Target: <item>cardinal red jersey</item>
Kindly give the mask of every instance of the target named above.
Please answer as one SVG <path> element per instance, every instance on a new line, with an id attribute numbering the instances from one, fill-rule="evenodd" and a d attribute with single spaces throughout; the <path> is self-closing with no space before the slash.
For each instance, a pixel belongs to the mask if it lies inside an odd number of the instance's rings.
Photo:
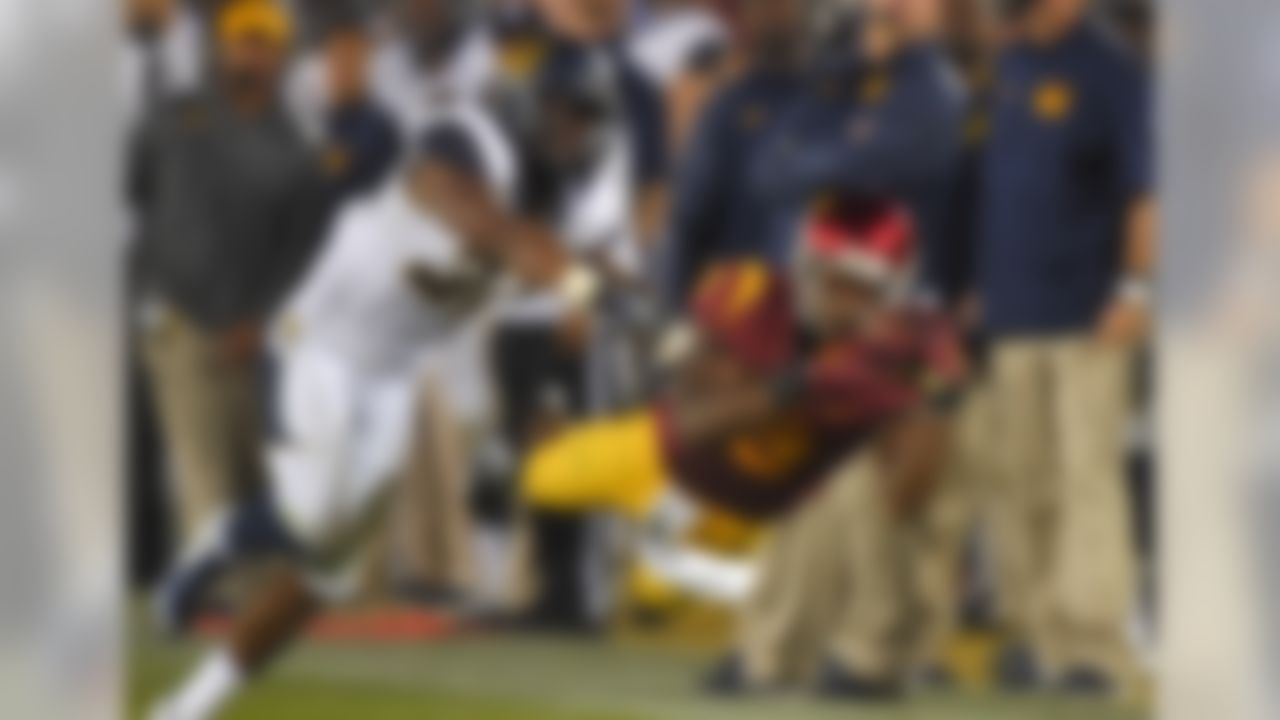
<path id="1" fill-rule="evenodd" d="M 961 344 L 949 323 L 936 316 L 905 311 L 891 318 L 873 336 L 848 338 L 822 344 L 805 358 L 799 394 L 769 421 L 720 443 L 701 446 L 685 446 L 671 431 L 664 406 L 659 406 L 667 465 L 678 483 L 705 501 L 749 517 L 763 519 L 785 513 L 831 475 L 836 466 L 875 437 L 877 431 L 897 417 L 941 401 L 959 392 L 965 373 Z"/>

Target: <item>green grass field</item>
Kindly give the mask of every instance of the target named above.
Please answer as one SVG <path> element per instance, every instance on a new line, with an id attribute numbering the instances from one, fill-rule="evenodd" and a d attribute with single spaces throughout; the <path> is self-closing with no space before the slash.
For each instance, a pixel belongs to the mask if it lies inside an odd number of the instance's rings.
<path id="1" fill-rule="evenodd" d="M 739 701 L 711 700 L 697 693 L 696 678 L 712 659 L 711 654 L 678 649 L 612 645 L 601 642 L 479 637 L 415 646 L 312 643 L 297 649 L 229 709 L 228 720 L 389 720 L 435 718 L 454 720 L 813 720 L 827 718 L 869 720 L 1140 720 L 1144 713 L 1100 704 L 1061 701 L 1046 697 L 1002 698 L 987 694 L 931 694 L 886 710 L 818 702 L 800 693 Z M 130 718 L 142 717 L 151 700 L 178 680 L 198 655 L 199 646 L 163 641 L 147 630 L 134 631 L 131 655 Z"/>

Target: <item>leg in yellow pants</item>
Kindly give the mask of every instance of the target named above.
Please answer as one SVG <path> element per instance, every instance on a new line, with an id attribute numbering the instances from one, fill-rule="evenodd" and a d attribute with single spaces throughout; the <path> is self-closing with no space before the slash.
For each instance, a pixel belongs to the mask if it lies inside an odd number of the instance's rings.
<path id="1" fill-rule="evenodd" d="M 642 518 L 655 507 L 667 486 L 668 475 L 663 463 L 656 417 L 650 412 L 641 412 L 618 418 L 588 423 L 566 432 L 539 447 L 526 463 L 521 479 L 521 493 L 526 504 L 539 509 L 566 513 L 602 510 L 618 512 L 632 518 Z"/>
<path id="2" fill-rule="evenodd" d="M 571 429 L 538 448 L 526 464 L 520 483 L 526 506 L 539 511 L 568 514 L 601 511 L 613 512 L 645 525 L 644 545 L 668 560 L 690 557 L 685 551 L 696 549 L 713 557 L 741 556 L 752 547 L 758 534 L 755 523 L 735 513 L 694 501 L 675 489 L 662 458 L 656 421 L 652 413 L 642 412 L 615 419 L 587 423 Z M 649 567 L 686 592 L 714 597 L 739 596 L 737 570 L 709 577 L 699 570 L 696 577 L 687 575 L 688 565 L 679 562 Z M 646 553 L 648 563 L 659 562 L 657 554 Z"/>

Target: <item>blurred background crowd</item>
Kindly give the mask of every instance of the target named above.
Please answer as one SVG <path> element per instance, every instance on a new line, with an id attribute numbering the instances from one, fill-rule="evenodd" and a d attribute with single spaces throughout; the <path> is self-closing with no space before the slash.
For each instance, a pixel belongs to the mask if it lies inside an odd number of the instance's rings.
<path id="1" fill-rule="evenodd" d="M 945 480 L 923 513 L 906 521 L 891 516 L 867 493 L 866 468 L 854 467 L 752 550 L 759 585 L 740 605 L 726 658 L 706 679 L 710 690 L 732 693 L 825 672 L 834 691 L 869 699 L 894 694 L 900 677 L 947 682 L 956 636 L 977 628 L 999 640 L 990 670 L 1005 687 L 1024 688 L 1052 679 L 1073 693 L 1107 692 L 1138 676 L 1151 639 L 1152 485 L 1144 428 L 1147 307 L 1154 250 L 1151 107 L 1152 7 L 1141 0 L 279 0 L 283 11 L 226 23 L 226 5 L 269 0 L 126 0 L 128 51 L 122 77 L 132 125 L 125 193 L 134 218 L 128 263 L 130 560 L 133 582 L 147 587 L 210 514 L 262 486 L 265 326 L 323 243 L 333 218 L 392 179 L 431 119 L 463 108 L 493 117 L 518 152 L 517 211 L 602 280 L 589 301 L 568 308 L 533 293 L 469 324 L 433 353 L 422 369 L 412 455 L 365 581 L 370 598 L 521 613 L 520 623 L 565 631 L 594 633 L 625 610 L 654 628 L 683 606 L 678 590 L 631 571 L 614 521 L 524 509 L 515 483 L 520 459 L 534 441 L 565 420 L 628 407 L 648 392 L 647 367 L 701 270 L 717 259 L 746 256 L 786 267 L 793 255 L 795 217 L 832 194 L 872 193 L 908 203 L 923 234 L 915 293 L 953 316 L 969 337 L 976 379 L 960 411 Z"/>

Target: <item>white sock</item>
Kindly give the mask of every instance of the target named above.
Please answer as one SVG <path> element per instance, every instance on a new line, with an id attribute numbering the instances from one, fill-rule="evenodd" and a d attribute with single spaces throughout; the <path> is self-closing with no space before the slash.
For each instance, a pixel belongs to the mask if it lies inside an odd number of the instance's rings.
<path id="1" fill-rule="evenodd" d="M 225 703 L 237 692 L 244 682 L 245 674 L 227 648 L 220 648 L 205 658 L 183 685 L 165 704 L 165 720 L 208 720 L 214 717 Z"/>

